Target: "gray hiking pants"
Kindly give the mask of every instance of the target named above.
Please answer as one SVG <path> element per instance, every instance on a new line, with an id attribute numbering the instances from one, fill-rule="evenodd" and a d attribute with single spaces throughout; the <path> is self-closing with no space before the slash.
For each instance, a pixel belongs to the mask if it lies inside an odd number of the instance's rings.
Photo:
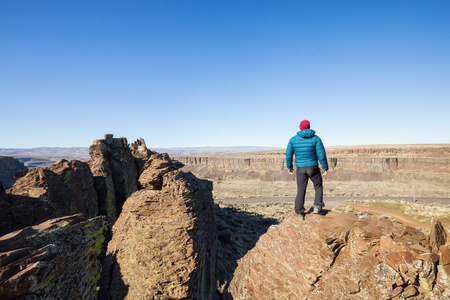
<path id="1" fill-rule="evenodd" d="M 310 167 L 297 167 L 296 171 L 297 187 L 297 195 L 295 201 L 295 212 L 298 214 L 304 214 L 305 212 L 304 204 L 305 200 L 305 195 L 308 182 L 309 178 L 313 183 L 315 191 L 314 205 L 324 207 L 323 199 L 323 195 L 322 176 L 320 170 L 318 166 L 312 166 Z"/>

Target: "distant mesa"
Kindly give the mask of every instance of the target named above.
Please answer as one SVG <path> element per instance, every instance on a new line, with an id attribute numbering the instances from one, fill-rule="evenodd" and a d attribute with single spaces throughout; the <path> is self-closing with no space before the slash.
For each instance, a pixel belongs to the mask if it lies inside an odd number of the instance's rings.
<path id="1" fill-rule="evenodd" d="M 450 184 L 450 144 L 438 144 L 434 145 L 386 145 L 326 147 L 329 168 L 331 172 L 327 174 L 327 179 L 347 181 L 348 180 L 375 181 L 391 180 L 396 178 L 407 179 L 418 179 L 430 182 L 437 182 Z M 260 179 L 264 181 L 294 180 L 286 171 L 285 150 L 273 150 L 256 152 L 201 155 L 178 155 L 173 157 L 187 166 L 183 170 L 192 172 L 202 178 L 211 179 L 230 178 Z"/>
<path id="2" fill-rule="evenodd" d="M 47 167 L 61 159 L 71 160 L 74 159 L 82 161 L 87 161 L 91 159 L 88 147 L 40 147 L 38 148 L 0 148 L 0 156 L 9 156 L 17 158 L 29 168 L 36 167 Z M 177 155 L 186 155 L 209 154 L 241 152 L 271 150 L 277 147 L 251 147 L 244 146 L 240 147 L 186 147 L 164 148 L 153 148 L 153 151 L 161 153 L 166 153 L 172 156 Z"/>

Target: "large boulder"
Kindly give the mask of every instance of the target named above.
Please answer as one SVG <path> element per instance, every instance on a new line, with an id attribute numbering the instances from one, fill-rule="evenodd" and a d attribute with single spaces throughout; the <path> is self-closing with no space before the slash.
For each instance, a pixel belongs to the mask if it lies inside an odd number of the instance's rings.
<path id="1" fill-rule="evenodd" d="M 213 299 L 215 291 L 215 271 L 217 251 L 217 239 L 211 182 L 198 179 L 190 173 L 184 173 L 180 171 L 167 172 L 163 177 L 163 183 L 160 190 L 145 189 L 135 192 L 125 203 L 121 214 L 114 226 L 112 239 L 109 243 L 104 268 L 104 282 L 101 288 L 101 293 L 103 298 L 124 299 Z"/>
<path id="2" fill-rule="evenodd" d="M 46 221 L 36 226 L 26 228 L 0 237 L 0 299 L 97 299 L 97 285 L 101 272 L 101 266 L 97 259 L 101 251 L 104 238 L 105 221 L 103 216 L 87 220 L 80 215 L 73 215 Z"/>
<path id="3" fill-rule="evenodd" d="M 138 171 L 135 159 L 132 155 L 128 146 L 126 138 L 113 138 L 112 135 L 105 135 L 105 139 L 95 140 L 89 148 L 89 153 L 92 159 L 88 162 L 94 177 L 95 187 L 98 193 L 99 201 L 99 214 L 107 216 L 108 221 L 114 223 L 120 213 L 123 204 L 130 195 L 137 190 Z"/>
<path id="4" fill-rule="evenodd" d="M 164 153 L 163 154 L 157 153 L 153 153 L 143 167 L 145 168 L 139 178 L 139 183 L 143 188 L 152 189 L 161 189 L 163 184 L 163 176 L 167 173 L 181 168 L 185 165 L 177 161 L 171 159 L 168 154 Z"/>
<path id="5" fill-rule="evenodd" d="M 0 156 L 0 182 L 2 182 L 5 189 L 7 189 L 11 188 L 15 181 L 14 176 L 17 173 L 22 170 L 26 170 L 27 169 L 25 165 L 17 159 L 12 157 L 4 156 Z"/>
<path id="6" fill-rule="evenodd" d="M 24 170 L 16 174 L 16 182 L 12 188 L 7 191 L 6 198 L 0 205 L 0 234 L 4 234 L 11 231 L 38 224 L 49 219 L 80 213 L 89 218 L 97 216 L 98 210 L 98 198 L 97 193 L 94 188 L 93 177 L 89 167 L 86 163 L 75 160 L 69 161 L 65 160 L 61 160 L 50 167 Z"/>
<path id="7" fill-rule="evenodd" d="M 254 248 L 247 253 L 239 262 L 229 289 L 234 299 L 401 299 L 405 298 L 418 299 L 448 299 L 450 287 L 450 251 L 447 240 L 444 246 L 442 235 L 437 238 L 440 242 L 437 248 L 431 245 L 430 238 L 417 230 L 383 218 L 370 220 L 360 219 L 353 215 L 338 213 L 329 213 L 325 216 L 315 215 L 307 215 L 307 220 L 302 222 L 292 213 L 279 225 L 270 227 L 266 234 L 261 237 Z"/>

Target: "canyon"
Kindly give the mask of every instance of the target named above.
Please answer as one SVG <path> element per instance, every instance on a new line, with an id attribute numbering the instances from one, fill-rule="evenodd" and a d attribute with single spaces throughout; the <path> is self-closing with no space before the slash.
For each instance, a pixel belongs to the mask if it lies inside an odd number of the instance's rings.
<path id="1" fill-rule="evenodd" d="M 343 195 L 347 196 L 359 189 L 359 195 L 376 196 L 419 196 L 450 197 L 450 144 L 437 144 L 435 145 L 383 145 L 326 147 L 329 168 L 324 191 L 326 195 L 338 196 Z M 257 196 L 279 196 L 275 190 L 285 190 L 286 185 L 281 182 L 293 181 L 294 177 L 287 174 L 284 150 L 273 150 L 256 152 L 207 155 L 173 156 L 185 165 L 183 170 L 192 172 L 201 178 L 213 180 L 217 190 L 224 190 L 232 185 L 246 185 L 254 190 L 246 192 L 243 188 L 240 192 L 240 196 L 253 197 L 252 192 L 259 187 L 263 190 L 272 185 L 275 192 Z M 217 194 L 218 198 L 234 197 L 232 193 L 221 192 Z M 377 185 L 370 190 L 364 187 L 358 187 L 356 183 L 368 186 Z M 408 194 L 392 190 L 401 186 Z M 296 189 L 292 189 L 284 196 L 293 196 Z M 332 188 L 327 190 L 326 185 Z"/>
<path id="2" fill-rule="evenodd" d="M 137 149 L 129 149 L 126 138 L 107 134 L 103 139 L 95 140 L 89 148 L 90 160 L 84 161 L 62 159 L 49 166 L 21 170 L 14 175 L 15 184 L 6 190 L 0 184 L 0 299 L 299 299 L 303 298 L 358 299 L 370 297 L 390 299 L 440 299 L 447 297 L 450 284 L 450 252 L 447 228 L 435 217 L 431 218 L 431 230 L 426 233 L 387 216 L 365 215 L 325 210 L 323 216 L 308 213 L 303 223 L 293 214 L 291 204 L 271 203 L 254 207 L 247 204 L 237 206 L 214 203 L 212 186 L 219 181 L 233 183 L 242 178 L 254 180 L 263 185 L 274 181 L 291 182 L 293 177 L 286 177 L 281 150 L 247 153 L 174 157 L 147 149 L 145 142 Z M 405 173 L 415 179 L 444 185 L 448 174 L 448 147 L 430 146 L 425 149 L 411 146 L 406 152 L 401 149 L 337 149 L 329 151 L 330 173 L 343 182 L 358 172 L 365 173 L 364 182 L 393 180 Z M 404 165 L 413 163 L 414 167 Z"/>

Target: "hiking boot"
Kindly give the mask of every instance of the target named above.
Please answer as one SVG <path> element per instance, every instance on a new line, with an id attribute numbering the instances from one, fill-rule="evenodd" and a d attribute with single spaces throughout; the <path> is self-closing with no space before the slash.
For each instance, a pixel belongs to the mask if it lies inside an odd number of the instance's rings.
<path id="1" fill-rule="evenodd" d="M 317 205 L 314 205 L 314 213 L 317 214 L 321 214 L 322 210 L 322 207 Z"/>
<path id="2" fill-rule="evenodd" d="M 301 221 L 305 221 L 305 215 L 303 214 L 297 214 L 298 219 Z"/>

